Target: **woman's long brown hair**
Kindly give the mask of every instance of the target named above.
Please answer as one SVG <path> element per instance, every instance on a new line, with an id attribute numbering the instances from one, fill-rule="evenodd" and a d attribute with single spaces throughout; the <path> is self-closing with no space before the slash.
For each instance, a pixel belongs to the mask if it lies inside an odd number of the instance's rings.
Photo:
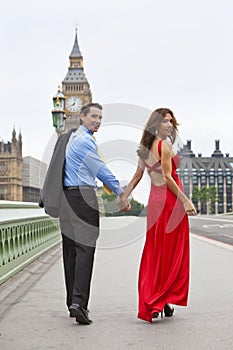
<path id="1" fill-rule="evenodd" d="M 162 121 L 168 113 L 172 116 L 172 120 L 173 128 L 171 135 L 172 143 L 175 141 L 178 129 L 177 130 L 178 123 L 173 113 L 170 109 L 166 108 L 159 108 L 152 112 L 152 113 L 147 123 L 143 132 L 142 138 L 138 149 L 137 152 L 140 158 L 144 159 L 144 160 L 148 158 L 149 152 L 151 148 L 153 142 L 156 137 L 155 132 L 159 127 Z"/>

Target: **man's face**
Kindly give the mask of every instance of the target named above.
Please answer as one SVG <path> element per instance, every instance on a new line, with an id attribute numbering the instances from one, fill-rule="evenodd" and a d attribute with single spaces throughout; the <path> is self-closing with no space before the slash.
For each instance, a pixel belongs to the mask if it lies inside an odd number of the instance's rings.
<path id="1" fill-rule="evenodd" d="M 82 125 L 84 126 L 92 132 L 92 133 L 97 132 L 101 124 L 102 118 L 102 111 L 99 109 L 95 107 L 90 107 L 90 109 L 87 115 L 86 116 L 82 113 L 81 112 L 80 118 L 82 121 Z"/>

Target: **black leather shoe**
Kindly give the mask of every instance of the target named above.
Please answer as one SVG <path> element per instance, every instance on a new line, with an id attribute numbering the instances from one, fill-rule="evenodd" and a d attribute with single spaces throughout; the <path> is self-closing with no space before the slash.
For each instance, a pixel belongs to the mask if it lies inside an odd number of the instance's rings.
<path id="1" fill-rule="evenodd" d="M 172 307 L 168 304 L 167 303 L 164 307 L 164 311 L 165 317 L 172 317 L 174 312 L 174 308 Z"/>
<path id="2" fill-rule="evenodd" d="M 92 323 L 92 321 L 89 317 L 88 314 L 88 310 L 85 309 L 78 304 L 72 304 L 69 309 L 70 313 L 70 317 L 76 318 L 76 321 L 81 324 L 86 325 L 88 325 Z"/>
<path id="3" fill-rule="evenodd" d="M 78 304 L 73 304 L 69 307 L 70 317 L 75 318 L 76 317 L 77 309 L 81 306 Z"/>

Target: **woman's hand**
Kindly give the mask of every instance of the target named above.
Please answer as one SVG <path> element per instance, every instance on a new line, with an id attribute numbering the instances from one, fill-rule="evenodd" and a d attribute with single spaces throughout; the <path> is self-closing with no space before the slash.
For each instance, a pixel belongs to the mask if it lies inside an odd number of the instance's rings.
<path id="1" fill-rule="evenodd" d="M 130 211 L 131 207 L 131 204 L 128 202 L 127 206 L 122 209 L 122 212 L 126 212 Z"/>
<path id="2" fill-rule="evenodd" d="M 130 202 L 129 204 L 127 197 L 124 195 L 124 191 L 120 196 L 117 204 L 118 204 L 119 207 L 121 211 L 126 212 L 130 210 L 131 208 Z"/>
<path id="3" fill-rule="evenodd" d="M 188 199 L 182 204 L 184 204 L 184 208 L 186 213 L 189 215 L 197 215 L 196 209 L 193 203 Z"/>

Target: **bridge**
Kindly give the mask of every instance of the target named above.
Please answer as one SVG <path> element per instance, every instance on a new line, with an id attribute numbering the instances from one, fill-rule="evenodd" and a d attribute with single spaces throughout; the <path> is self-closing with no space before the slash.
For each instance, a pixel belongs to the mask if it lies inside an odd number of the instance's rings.
<path id="1" fill-rule="evenodd" d="M 63 276 L 62 257 L 59 228 L 56 221 L 52 220 L 40 209 L 32 205 L 15 208 L 5 204 L 1 207 L 0 240 L 1 277 L 3 282 L 0 287 L 0 347 L 5 350 L 78 349 L 93 350 L 104 349 L 142 349 L 155 348 L 177 350 L 232 349 L 233 339 L 233 305 L 232 301 L 233 289 L 232 271 L 233 263 L 233 234 L 231 226 L 233 216 L 217 216 L 207 217 L 201 216 L 191 219 L 191 276 L 189 306 L 185 308 L 176 306 L 174 318 L 158 318 L 152 325 L 137 319 L 137 278 L 139 263 L 145 237 L 145 218 L 125 217 L 101 218 L 101 236 L 99 240 L 96 255 L 90 303 L 91 317 L 94 323 L 89 326 L 81 326 L 69 317 L 65 304 L 65 290 Z M 17 260 L 21 270 L 15 274 L 17 270 Z"/>
<path id="2" fill-rule="evenodd" d="M 45 215 L 44 210 L 40 209 L 36 203 L 11 202 L 7 201 L 0 201 L 0 284 L 5 281 L 53 246 L 61 239 L 59 229 L 58 220 L 49 217 Z"/>

